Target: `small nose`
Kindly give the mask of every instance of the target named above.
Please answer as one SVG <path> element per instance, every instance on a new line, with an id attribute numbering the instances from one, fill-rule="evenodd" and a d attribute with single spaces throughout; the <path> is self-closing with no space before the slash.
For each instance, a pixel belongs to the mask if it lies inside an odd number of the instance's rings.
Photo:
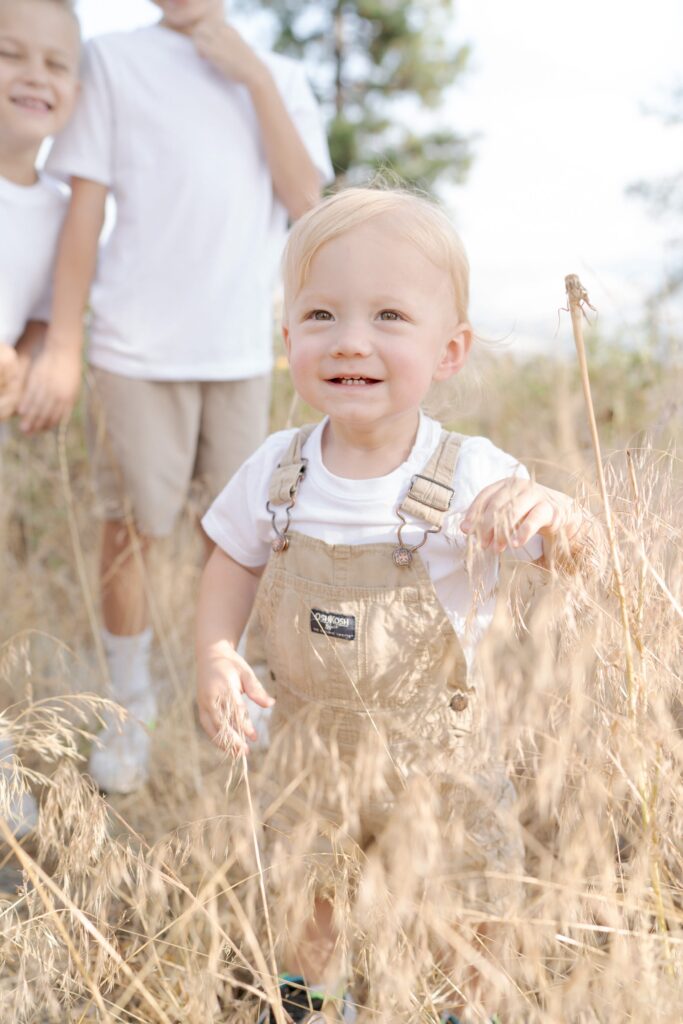
<path id="1" fill-rule="evenodd" d="M 355 325 L 339 326 L 332 341 L 332 355 L 336 357 L 363 357 L 370 354 L 372 346 L 367 334 L 367 325 Z"/>
<path id="2" fill-rule="evenodd" d="M 28 61 L 25 67 L 25 72 L 24 76 L 28 84 L 35 84 L 42 85 L 48 81 L 48 75 L 46 66 L 42 55 L 34 54 Z"/>

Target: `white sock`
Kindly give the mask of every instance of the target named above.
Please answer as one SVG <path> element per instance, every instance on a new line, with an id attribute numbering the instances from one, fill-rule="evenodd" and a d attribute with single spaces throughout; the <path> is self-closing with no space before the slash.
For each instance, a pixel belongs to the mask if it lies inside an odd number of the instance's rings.
<path id="1" fill-rule="evenodd" d="M 152 633 L 151 627 L 139 634 L 128 636 L 117 636 L 102 628 L 102 636 L 110 674 L 111 686 L 110 695 L 112 699 L 127 709 L 142 716 L 154 715 L 156 703 L 151 680 L 149 664 Z"/>

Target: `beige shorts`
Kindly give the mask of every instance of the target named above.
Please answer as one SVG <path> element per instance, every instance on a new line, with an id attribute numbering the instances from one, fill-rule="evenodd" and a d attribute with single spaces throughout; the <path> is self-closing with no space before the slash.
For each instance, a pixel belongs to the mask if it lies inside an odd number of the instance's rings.
<path id="1" fill-rule="evenodd" d="M 198 513 L 202 513 L 235 472 L 265 438 L 268 426 L 270 389 L 270 376 L 230 381 L 208 382 L 149 381 L 131 378 L 90 367 L 87 416 L 87 439 L 99 511 L 104 520 L 119 520 L 131 514 L 140 532 L 156 538 L 169 535 L 187 499 L 193 481 L 198 485 Z"/>

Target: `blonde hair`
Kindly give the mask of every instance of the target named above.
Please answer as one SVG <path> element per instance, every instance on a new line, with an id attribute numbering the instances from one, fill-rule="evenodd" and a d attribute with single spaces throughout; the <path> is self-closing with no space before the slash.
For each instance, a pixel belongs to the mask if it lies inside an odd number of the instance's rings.
<path id="1" fill-rule="evenodd" d="M 42 1 L 50 3 L 54 6 L 59 7 L 69 14 L 78 26 L 80 32 L 80 24 L 76 10 L 75 4 L 75 0 L 44 0 Z"/>
<path id="2" fill-rule="evenodd" d="M 469 263 L 461 240 L 444 211 L 432 200 L 404 189 L 392 188 L 347 188 L 327 198 L 299 219 L 292 229 L 283 257 L 283 271 L 285 315 L 289 304 L 306 282 L 313 258 L 325 244 L 373 218 L 384 215 L 392 215 L 397 230 L 429 260 L 449 273 L 459 321 L 467 321 L 469 297 Z"/>

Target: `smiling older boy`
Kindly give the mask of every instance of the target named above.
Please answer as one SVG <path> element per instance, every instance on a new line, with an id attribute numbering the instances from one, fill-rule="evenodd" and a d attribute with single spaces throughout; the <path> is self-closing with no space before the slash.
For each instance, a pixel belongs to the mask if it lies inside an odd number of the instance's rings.
<path id="1" fill-rule="evenodd" d="M 90 771 L 103 790 L 125 792 L 138 788 L 148 774 L 149 737 L 143 725 L 157 712 L 148 666 L 151 636 L 140 550 L 146 555 L 152 539 L 170 534 L 192 479 L 201 479 L 210 500 L 266 434 L 272 339 L 271 291 L 286 224 L 313 205 L 331 169 L 318 109 L 301 67 L 285 57 L 253 50 L 225 18 L 222 0 L 155 0 L 163 18 L 155 26 L 93 39 L 88 46 L 81 103 L 70 127 L 52 151 L 49 167 L 72 182 L 73 198 L 60 245 L 52 327 L 20 409 L 24 429 L 31 431 L 56 420 L 72 405 L 79 386 L 83 315 L 93 277 L 89 358 L 95 382 L 91 398 L 92 452 L 104 524 L 101 564 L 103 631 L 114 698 L 132 713 L 121 732 L 110 722 L 91 758 Z M 117 202 L 117 224 L 98 260 L 97 248 L 109 191 Z M 95 444 L 98 421 L 103 444 Z"/>
<path id="2" fill-rule="evenodd" d="M 62 129 L 73 109 L 78 87 L 80 32 L 69 0 L 0 0 L 0 420 L 6 420 L 16 411 L 32 353 L 42 341 L 48 312 L 48 292 L 57 240 L 67 206 L 66 192 L 53 179 L 36 171 L 37 153 L 44 140 Z"/>
<path id="3" fill-rule="evenodd" d="M 67 208 L 67 190 L 35 168 L 38 151 L 45 138 L 61 130 L 73 110 L 78 88 L 80 31 L 69 0 L 0 0 L 0 506 L 3 501 L 2 470 L 2 423 L 15 413 L 33 356 L 43 341 L 49 309 L 49 287 L 59 231 Z M 8 799 L 0 810 L 16 834 L 23 835 L 35 825 L 38 810 L 31 794 L 13 791 L 14 747 L 9 737 L 0 734 L 0 782 L 9 783 Z"/>

